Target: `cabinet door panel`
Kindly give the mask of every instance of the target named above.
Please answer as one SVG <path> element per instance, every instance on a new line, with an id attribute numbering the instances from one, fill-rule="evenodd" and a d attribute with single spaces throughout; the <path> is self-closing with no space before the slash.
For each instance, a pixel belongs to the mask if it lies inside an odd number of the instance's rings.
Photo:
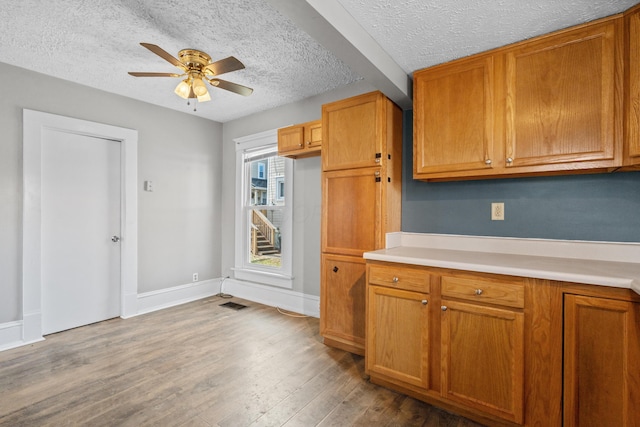
<path id="1" fill-rule="evenodd" d="M 324 171 L 376 166 L 376 153 L 381 153 L 383 137 L 382 126 L 386 116 L 383 105 L 381 93 L 374 92 L 345 100 L 323 105 L 322 113 L 323 149 L 322 162 Z"/>
<path id="2" fill-rule="evenodd" d="M 566 295 L 565 300 L 564 425 L 579 426 L 640 426 L 640 412 L 637 407 L 640 397 L 640 352 L 638 348 L 640 339 L 640 304 L 602 298 Z"/>
<path id="3" fill-rule="evenodd" d="M 279 153 L 286 153 L 291 151 L 300 150 L 304 149 L 304 129 L 302 125 L 298 125 L 285 128 L 278 129 L 278 149 Z"/>
<path id="4" fill-rule="evenodd" d="M 368 289 L 368 319 L 366 364 L 369 371 L 378 373 L 397 380 L 426 389 L 428 385 L 428 316 L 428 294 L 407 291 L 370 285 Z"/>
<path id="5" fill-rule="evenodd" d="M 414 157 L 414 175 L 434 173 L 484 169 L 492 168 L 494 112 L 493 93 L 493 57 L 483 57 L 451 66 L 416 73 L 415 78 Z"/>
<path id="6" fill-rule="evenodd" d="M 361 256 L 363 252 L 382 248 L 384 225 L 380 222 L 381 215 L 382 183 L 376 180 L 376 173 L 380 173 L 380 168 L 369 168 L 330 172 L 323 173 L 323 187 L 322 191 L 323 205 L 322 225 L 323 229 L 322 238 L 322 251 L 339 254 Z"/>
<path id="7" fill-rule="evenodd" d="M 337 256 L 323 253 L 321 271 L 321 305 L 320 334 L 326 338 L 359 348 L 359 353 L 364 355 L 365 333 L 366 266 L 363 258 Z"/>
<path id="8" fill-rule="evenodd" d="M 523 414 L 523 371 L 524 349 L 523 345 L 524 327 L 524 313 L 509 310 L 451 301 L 442 299 L 443 308 L 441 320 L 442 362 L 442 393 L 447 398 L 481 410 L 511 421 L 522 422 Z"/>
<path id="9" fill-rule="evenodd" d="M 640 11 L 636 11 L 628 16 L 628 56 L 628 71 L 629 75 L 628 79 L 627 100 L 627 132 L 626 136 L 627 140 L 627 164 L 640 164 Z"/>
<path id="10" fill-rule="evenodd" d="M 320 147 L 322 144 L 322 123 L 320 119 L 317 122 L 311 123 L 304 129 L 307 134 L 306 139 L 308 147 Z"/>
<path id="11" fill-rule="evenodd" d="M 609 161 L 608 165 L 613 167 L 616 141 L 616 105 L 617 101 L 616 88 L 620 86 L 620 68 L 617 64 L 616 43 L 616 21 L 561 34 L 535 43 L 526 44 L 506 53 L 507 81 L 506 156 L 513 160 L 505 165 L 510 167 L 559 164 L 563 163 L 593 161 Z"/>

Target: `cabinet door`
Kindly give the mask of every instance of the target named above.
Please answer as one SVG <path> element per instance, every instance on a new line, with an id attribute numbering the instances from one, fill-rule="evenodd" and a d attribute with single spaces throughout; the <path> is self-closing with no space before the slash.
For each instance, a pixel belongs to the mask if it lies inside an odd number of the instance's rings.
<path id="1" fill-rule="evenodd" d="M 548 171 L 597 167 L 613 167 L 621 163 L 621 98 L 619 89 L 622 85 L 622 71 L 620 42 L 622 33 L 620 26 L 621 20 L 617 19 L 562 32 L 535 42 L 521 44 L 506 53 L 507 94 L 506 101 L 506 167 L 537 166 L 532 171 Z"/>
<path id="2" fill-rule="evenodd" d="M 513 310 L 483 306 L 459 302 L 443 299 L 441 323 L 442 391 L 445 398 L 514 422 L 521 423 L 523 418 L 523 376 L 524 350 L 523 346 L 524 326 L 524 314 Z"/>
<path id="3" fill-rule="evenodd" d="M 382 184 L 380 174 L 380 168 L 368 168 L 323 173 L 322 204 L 322 251 L 339 254 L 362 256 L 363 252 L 382 248 L 385 228 L 381 218 Z"/>
<path id="4" fill-rule="evenodd" d="M 319 121 L 312 122 L 305 126 L 305 137 L 307 148 L 312 148 L 321 147 L 322 143 L 322 124 L 321 120 L 317 120 Z"/>
<path id="5" fill-rule="evenodd" d="M 322 254 L 321 279 L 321 291 L 320 333 L 325 339 L 325 343 L 357 354 L 364 355 L 365 336 L 365 328 L 366 268 L 364 259 L 355 257 L 347 257 L 328 254 Z"/>
<path id="6" fill-rule="evenodd" d="M 414 75 L 414 97 L 415 101 L 414 118 L 414 178 L 428 178 L 429 174 L 487 169 L 491 169 L 494 163 L 494 124 L 493 75 L 493 56 L 483 56 L 477 58 L 421 71 Z"/>
<path id="7" fill-rule="evenodd" d="M 564 366 L 564 425 L 573 426 L 640 426 L 640 411 L 637 406 L 640 401 L 640 304 L 624 301 L 611 300 L 603 298 L 565 295 Z"/>
<path id="8" fill-rule="evenodd" d="M 628 69 L 628 75 L 627 80 L 628 88 L 626 88 L 627 100 L 626 110 L 627 118 L 627 122 L 625 163 L 628 165 L 635 165 L 640 164 L 640 8 L 627 16 L 628 38 L 627 43 L 628 55 L 627 59 Z"/>
<path id="9" fill-rule="evenodd" d="M 381 157 L 376 157 L 376 153 L 382 153 L 383 131 L 386 116 L 382 96 L 379 92 L 375 92 L 324 105 L 322 111 L 323 149 L 322 162 L 324 171 L 376 166 L 380 161 Z"/>
<path id="10" fill-rule="evenodd" d="M 421 293 L 377 286 L 369 286 L 367 298 L 367 330 L 366 365 L 368 370 L 405 383 L 427 389 L 428 385 L 428 358 L 429 354 L 428 343 L 428 294 Z"/>
<path id="11" fill-rule="evenodd" d="M 304 148 L 304 129 L 302 125 L 296 125 L 278 129 L 278 150 L 279 154 L 285 154 L 292 151 L 301 150 Z"/>

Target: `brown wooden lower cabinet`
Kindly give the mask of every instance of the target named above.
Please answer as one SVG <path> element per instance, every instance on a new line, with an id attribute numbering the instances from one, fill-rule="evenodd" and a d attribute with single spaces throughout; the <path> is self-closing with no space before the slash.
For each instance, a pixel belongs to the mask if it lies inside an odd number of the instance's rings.
<path id="1" fill-rule="evenodd" d="M 443 299 L 441 328 L 442 372 L 442 394 L 448 399 L 511 421 L 521 423 L 523 418 L 523 371 L 524 355 L 523 342 L 524 328 L 524 313 L 509 309 L 472 304 Z"/>
<path id="2" fill-rule="evenodd" d="M 367 355 L 367 370 L 409 384 L 426 389 L 428 385 L 429 327 L 429 294 L 371 285 L 368 289 L 367 299 L 369 318 L 367 329 L 368 348 L 370 351 Z"/>
<path id="3" fill-rule="evenodd" d="M 321 258 L 321 271 L 320 332 L 326 344 L 357 354 L 364 355 L 365 339 L 365 309 L 366 287 L 365 264 L 364 258 L 322 253 Z"/>
<path id="4" fill-rule="evenodd" d="M 366 368 L 372 382 L 388 387 L 491 426 L 640 426 L 640 296 L 629 290 L 509 276 L 373 261 L 367 262 Z"/>
<path id="5" fill-rule="evenodd" d="M 564 426 L 640 426 L 640 351 L 639 347 L 640 335 L 640 304 L 612 299 L 574 295 L 564 295 Z"/>

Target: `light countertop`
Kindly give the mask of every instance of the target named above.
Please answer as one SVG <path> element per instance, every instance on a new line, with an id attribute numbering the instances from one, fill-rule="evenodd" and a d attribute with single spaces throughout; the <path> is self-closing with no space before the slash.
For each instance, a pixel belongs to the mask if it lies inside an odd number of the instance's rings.
<path id="1" fill-rule="evenodd" d="M 364 253 L 364 259 L 462 270 L 527 277 L 578 283 L 631 289 L 640 295 L 640 263 L 593 259 L 582 259 L 571 257 L 518 254 L 487 252 L 480 250 L 457 250 L 441 248 L 401 245 Z"/>

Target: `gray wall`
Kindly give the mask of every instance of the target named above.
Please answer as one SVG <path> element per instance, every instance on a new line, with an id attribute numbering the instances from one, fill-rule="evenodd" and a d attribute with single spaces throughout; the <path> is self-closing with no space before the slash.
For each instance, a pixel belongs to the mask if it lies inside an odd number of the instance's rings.
<path id="1" fill-rule="evenodd" d="M 321 115 L 321 105 L 374 90 L 375 89 L 363 83 L 357 83 L 347 87 L 310 98 L 305 100 L 225 123 L 223 132 L 224 150 L 222 200 L 222 223 L 226 225 L 222 231 L 222 274 L 233 276 L 231 269 L 234 265 L 235 245 L 234 229 L 236 196 L 235 191 L 236 172 L 235 167 L 235 145 L 232 139 L 258 133 L 293 124 L 319 119 Z M 293 246 L 293 271 L 294 279 L 293 290 L 308 295 L 319 296 L 320 268 L 320 225 L 321 203 L 321 168 L 320 157 L 294 160 L 294 169 Z"/>
<path id="2" fill-rule="evenodd" d="M 404 116 L 403 202 L 402 231 L 489 236 L 632 242 L 640 242 L 640 172 L 617 173 L 468 181 L 433 183 L 414 181 L 412 177 L 412 111 L 405 111 Z M 490 202 L 505 202 L 505 221 L 490 221 Z"/>
<path id="3" fill-rule="evenodd" d="M 30 109 L 139 130 L 138 161 L 139 237 L 138 294 L 189 283 L 193 272 L 199 272 L 201 281 L 220 276 L 220 224 L 222 139 L 222 125 L 188 114 L 162 108 L 0 63 L 0 223 L 0 323 L 21 319 L 21 290 L 22 165 L 22 108 Z M 154 180 L 155 190 L 151 193 L 142 191 L 143 180 Z"/>

